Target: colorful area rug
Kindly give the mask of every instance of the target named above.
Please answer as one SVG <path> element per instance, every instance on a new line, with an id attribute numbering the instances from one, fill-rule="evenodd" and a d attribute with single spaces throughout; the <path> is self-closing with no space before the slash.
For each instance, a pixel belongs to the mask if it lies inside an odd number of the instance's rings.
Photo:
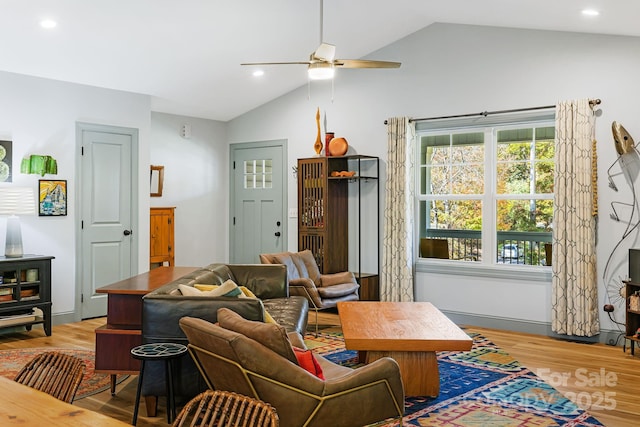
<path id="1" fill-rule="evenodd" d="M 470 352 L 444 352 L 437 354 L 441 379 L 440 394 L 437 398 L 419 397 L 407 397 L 405 401 L 405 414 L 403 424 L 409 426 L 446 426 L 469 427 L 492 426 L 508 427 L 585 426 L 603 426 L 597 420 L 566 398 L 559 392 L 494 344 L 479 334 L 467 331 L 474 341 Z M 335 363 L 353 367 L 357 366 L 357 352 L 345 350 L 343 337 L 339 327 L 320 330 L 318 337 L 307 335 L 304 340 L 309 348 Z"/>
<path id="2" fill-rule="evenodd" d="M 93 395 L 106 390 L 110 388 L 110 375 L 95 373 L 95 358 L 94 351 L 87 350 L 56 348 L 27 348 L 23 349 L 0 350 L 0 375 L 7 378 L 14 379 L 20 369 L 38 354 L 47 351 L 58 351 L 66 354 L 70 354 L 82 359 L 85 364 L 85 372 L 82 381 L 74 400 L 78 400 Z M 118 375 L 116 383 L 120 383 L 128 377 L 127 375 Z"/>

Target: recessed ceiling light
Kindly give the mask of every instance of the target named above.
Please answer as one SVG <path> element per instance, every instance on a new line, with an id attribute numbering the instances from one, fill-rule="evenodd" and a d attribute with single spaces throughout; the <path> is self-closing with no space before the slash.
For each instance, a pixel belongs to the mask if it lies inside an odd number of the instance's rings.
<path id="1" fill-rule="evenodd" d="M 54 28 L 57 26 L 57 22 L 51 19 L 44 19 L 40 21 L 40 25 L 42 28 L 49 29 Z"/>
<path id="2" fill-rule="evenodd" d="M 582 9 L 582 14 L 588 16 L 597 16 L 601 13 L 600 12 L 594 9 L 584 9 L 583 11 Z"/>
<path id="3" fill-rule="evenodd" d="M 256 70 L 253 72 L 253 76 L 256 77 L 260 77 L 264 75 L 264 71 L 262 70 Z"/>

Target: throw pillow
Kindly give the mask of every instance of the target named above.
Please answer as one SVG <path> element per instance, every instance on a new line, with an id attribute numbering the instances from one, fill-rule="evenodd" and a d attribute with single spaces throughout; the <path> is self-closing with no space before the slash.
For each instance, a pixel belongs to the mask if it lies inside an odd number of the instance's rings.
<path id="1" fill-rule="evenodd" d="M 293 347 L 294 352 L 299 366 L 303 368 L 307 371 L 319 378 L 325 380 L 322 369 L 317 360 L 311 351 L 312 350 L 305 350 L 297 347 Z"/>
<path id="2" fill-rule="evenodd" d="M 181 294 L 185 296 L 194 296 L 201 297 L 216 296 L 210 294 L 214 291 L 210 291 L 204 292 L 192 286 L 182 284 L 178 284 L 178 288 Z"/>
<path id="3" fill-rule="evenodd" d="M 207 292 L 207 291 L 212 292 L 212 296 L 240 297 L 243 296 L 237 285 L 233 280 L 228 279 L 221 285 L 208 285 L 194 284 L 194 288 Z"/>
<path id="4" fill-rule="evenodd" d="M 253 292 L 244 286 L 239 286 L 231 280 L 227 280 L 223 285 L 195 284 L 193 287 L 203 292 L 209 292 L 214 291 L 221 288 L 229 283 L 232 283 L 225 289 L 229 291 L 220 295 L 216 295 L 206 294 L 212 296 L 236 296 L 239 298 L 251 298 L 258 299 Z M 270 315 L 266 309 L 264 309 L 264 317 L 265 323 L 277 323 L 274 318 Z"/>
<path id="5" fill-rule="evenodd" d="M 210 292 L 210 296 L 242 297 L 242 293 L 239 288 L 237 284 L 232 280 L 228 279 L 221 285 L 199 284 L 194 284 L 193 287 L 203 292 Z"/>
<path id="6" fill-rule="evenodd" d="M 236 297 L 240 297 L 242 293 L 236 284 L 232 280 L 228 280 L 221 285 L 202 285 L 196 284 L 192 286 L 181 284 L 177 285 L 182 295 L 193 296 L 215 297 L 217 296 Z"/>
<path id="7" fill-rule="evenodd" d="M 245 297 L 258 299 L 253 292 L 246 287 L 244 286 L 240 286 L 240 289 Z M 275 320 L 269 313 L 265 308 L 264 310 L 264 315 L 265 323 L 273 323 L 278 324 Z"/>
<path id="8" fill-rule="evenodd" d="M 256 341 L 294 363 L 298 363 L 292 348 L 291 343 L 284 327 L 273 323 L 264 323 L 245 319 L 235 312 L 227 308 L 218 308 L 217 317 L 219 325 L 224 328 L 244 335 Z"/>

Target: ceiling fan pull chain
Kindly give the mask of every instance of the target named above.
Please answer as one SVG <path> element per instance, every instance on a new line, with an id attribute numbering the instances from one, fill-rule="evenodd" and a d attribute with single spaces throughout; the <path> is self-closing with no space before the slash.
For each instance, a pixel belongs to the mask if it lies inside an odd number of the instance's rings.
<path id="1" fill-rule="evenodd" d="M 331 92 L 331 102 L 333 105 L 334 99 L 334 85 L 335 79 L 331 79 L 331 87 L 332 85 Z"/>

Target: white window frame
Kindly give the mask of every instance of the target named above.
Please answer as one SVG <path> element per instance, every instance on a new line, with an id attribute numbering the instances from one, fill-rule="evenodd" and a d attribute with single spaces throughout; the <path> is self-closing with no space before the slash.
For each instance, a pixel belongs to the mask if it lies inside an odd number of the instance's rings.
<path id="1" fill-rule="evenodd" d="M 498 200 L 531 199 L 529 194 L 515 195 L 497 194 L 497 164 L 496 151 L 497 131 L 511 128 L 555 126 L 554 113 L 550 111 L 519 114 L 503 114 L 498 117 L 466 118 L 435 121 L 421 127 L 416 125 L 415 178 L 415 222 L 414 243 L 416 262 L 416 271 L 436 274 L 467 275 L 477 277 L 484 277 L 514 279 L 522 278 L 525 274 L 528 280 L 548 283 L 551 279 L 551 269 L 538 266 L 515 264 L 497 264 L 493 256 L 485 256 L 482 261 L 467 261 L 430 258 L 420 258 L 418 252 L 420 233 L 420 203 L 434 198 L 420 193 L 420 139 L 424 136 L 446 133 L 469 132 L 485 132 L 485 164 L 484 173 L 485 181 L 484 194 L 476 195 L 454 195 L 446 197 L 452 200 L 457 199 L 476 199 L 482 202 L 483 228 L 481 236 L 483 248 L 493 248 L 497 246 L 496 223 L 497 219 L 496 204 Z M 553 195 L 549 195 L 537 199 L 553 199 Z M 486 231 L 486 224 L 490 224 L 490 229 Z"/>

